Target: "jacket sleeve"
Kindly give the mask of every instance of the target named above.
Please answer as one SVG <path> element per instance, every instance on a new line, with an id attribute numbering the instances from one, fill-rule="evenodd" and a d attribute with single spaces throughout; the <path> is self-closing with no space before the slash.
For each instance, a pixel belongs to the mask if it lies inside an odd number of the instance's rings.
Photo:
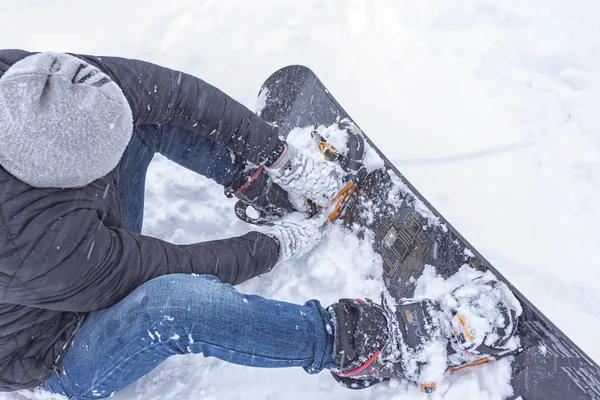
<path id="1" fill-rule="evenodd" d="M 248 109 L 215 87 L 191 75 L 139 60 L 111 57 L 101 57 L 77 55 L 107 73 L 122 89 L 130 104 L 135 124 L 158 124 L 179 126 L 192 133 L 200 134 L 226 146 L 244 159 L 257 164 L 274 162 L 282 152 L 285 143 L 279 138 L 277 128 L 270 125 Z"/>
<path id="2" fill-rule="evenodd" d="M 238 284 L 255 276 L 268 272 L 278 260 L 278 245 L 271 237 L 257 232 L 251 232 L 243 236 L 188 245 L 175 245 L 158 239 L 106 227 L 90 210 L 77 210 L 59 219 L 50 227 L 33 252 L 22 257 L 22 263 L 6 290 L 3 301 L 33 307 L 60 311 L 87 312 L 103 309 L 115 304 L 145 282 L 159 276 L 178 273 L 215 275 L 224 283 Z M 69 226 L 86 223 L 89 229 L 81 231 L 82 237 L 71 237 Z M 51 263 L 39 261 L 47 256 L 53 251 L 63 260 Z"/>

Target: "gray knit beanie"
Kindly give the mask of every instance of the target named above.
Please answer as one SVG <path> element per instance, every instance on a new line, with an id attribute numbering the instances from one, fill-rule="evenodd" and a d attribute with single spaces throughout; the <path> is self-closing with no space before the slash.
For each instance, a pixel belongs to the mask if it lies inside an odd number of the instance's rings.
<path id="1" fill-rule="evenodd" d="M 66 188 L 86 185 L 112 171 L 117 165 L 131 137 L 133 128 L 132 113 L 126 98 L 117 84 L 97 68 L 82 60 L 71 55 L 55 53 L 40 53 L 28 57 L 12 65 L 0 79 L 0 165 L 17 178 L 34 187 Z"/>

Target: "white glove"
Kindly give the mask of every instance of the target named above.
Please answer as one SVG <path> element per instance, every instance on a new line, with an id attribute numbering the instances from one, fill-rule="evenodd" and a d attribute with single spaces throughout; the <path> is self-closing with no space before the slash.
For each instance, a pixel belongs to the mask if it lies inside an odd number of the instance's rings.
<path id="1" fill-rule="evenodd" d="M 277 163 L 266 169 L 267 173 L 271 176 L 273 181 L 287 191 L 291 198 L 295 198 L 296 201 L 305 197 L 322 206 L 328 206 L 330 202 L 344 187 L 344 183 L 343 179 L 346 174 L 340 166 L 333 162 L 327 160 L 320 154 L 312 154 L 303 149 L 299 149 L 288 144 L 286 151 L 282 157 Z"/>
<path id="2" fill-rule="evenodd" d="M 326 217 L 319 215 L 309 219 L 304 213 L 292 213 L 268 228 L 264 233 L 274 238 L 279 244 L 279 258 L 278 262 L 286 261 L 292 258 L 299 258 L 313 250 L 320 242 L 328 226 L 328 221 Z"/>

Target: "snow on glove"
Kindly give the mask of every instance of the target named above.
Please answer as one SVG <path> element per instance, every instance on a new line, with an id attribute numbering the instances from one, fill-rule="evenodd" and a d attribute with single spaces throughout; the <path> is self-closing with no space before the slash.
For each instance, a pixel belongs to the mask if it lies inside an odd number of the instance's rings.
<path id="1" fill-rule="evenodd" d="M 279 262 L 286 261 L 292 258 L 299 258 L 313 250 L 320 242 L 328 226 L 328 221 L 326 217 L 320 216 L 309 218 L 304 213 L 293 213 L 271 226 L 265 233 L 275 239 L 279 245 Z"/>
<path id="2" fill-rule="evenodd" d="M 276 183 L 286 190 L 294 199 L 303 198 L 305 197 L 322 206 L 328 206 L 330 202 L 341 190 L 345 184 L 343 180 L 346 174 L 340 166 L 327 160 L 320 154 L 311 154 L 305 150 L 296 148 L 288 143 L 287 149 L 281 160 L 274 165 L 265 169 Z"/>

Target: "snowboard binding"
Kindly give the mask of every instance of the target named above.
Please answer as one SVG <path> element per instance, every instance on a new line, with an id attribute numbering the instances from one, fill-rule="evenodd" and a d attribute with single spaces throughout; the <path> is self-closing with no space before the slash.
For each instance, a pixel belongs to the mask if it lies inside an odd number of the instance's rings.
<path id="1" fill-rule="evenodd" d="M 442 377 L 448 372 L 452 373 L 464 368 L 482 364 L 515 354 L 520 350 L 518 339 L 515 334 L 520 308 L 520 304 L 504 284 L 492 278 L 479 277 L 462 285 L 441 299 L 401 303 L 392 308 L 383 297 L 381 306 L 368 299 L 343 299 L 328 308 L 335 326 L 333 353 L 333 360 L 338 366 L 332 373 L 337 382 L 348 388 L 360 389 L 391 378 L 405 378 L 418 384 L 423 393 L 431 394 L 437 389 L 437 382 L 428 380 L 433 376 Z M 440 358 L 432 361 L 431 354 L 441 354 Z"/>
<path id="2" fill-rule="evenodd" d="M 347 174 L 345 180 L 346 184 L 342 190 L 333 198 L 328 206 L 321 207 L 309 199 L 305 199 L 305 205 L 310 216 L 313 216 L 320 212 L 324 211 L 328 212 L 328 218 L 331 223 L 341 216 L 347 201 L 356 190 L 359 185 L 363 183 L 368 174 L 363 162 L 366 151 L 364 136 L 358 127 L 347 119 L 338 122 L 338 128 L 347 132 L 347 153 L 343 154 L 337 150 L 330 144 L 316 131 L 311 132 L 312 137 L 318 144 L 320 151 L 327 160 L 337 163 Z"/>
<path id="3" fill-rule="evenodd" d="M 460 286 L 443 299 L 452 311 L 452 338 L 449 350 L 449 358 L 452 362 L 454 370 L 462 369 L 463 367 L 473 363 L 481 364 L 491 360 L 496 360 L 517 353 L 522 350 L 519 340 L 515 335 L 518 328 L 519 317 L 522 312 L 521 305 L 507 286 L 501 282 L 484 275 L 471 281 L 468 285 Z"/>
<path id="4" fill-rule="evenodd" d="M 331 200 L 329 205 L 322 207 L 308 198 L 304 199 L 306 208 L 310 218 L 323 211 L 329 212 L 328 217 L 330 222 L 340 217 L 348 200 L 367 176 L 367 172 L 362 162 L 365 155 L 365 142 L 363 134 L 358 127 L 348 120 L 342 120 L 337 124 L 338 129 L 347 131 L 347 153 L 343 154 L 330 145 L 316 130 L 311 133 L 313 139 L 317 142 L 320 151 L 327 160 L 337 163 L 346 173 L 344 188 Z M 258 225 L 271 225 L 272 218 L 282 216 L 281 210 L 265 208 L 258 208 L 246 201 L 239 200 L 235 205 L 234 210 L 238 218 L 247 223 Z M 248 211 L 252 206 L 257 216 L 250 215 Z M 228 197 L 238 196 L 235 192 L 227 193 Z M 263 171 L 261 166 L 257 172 Z"/>

